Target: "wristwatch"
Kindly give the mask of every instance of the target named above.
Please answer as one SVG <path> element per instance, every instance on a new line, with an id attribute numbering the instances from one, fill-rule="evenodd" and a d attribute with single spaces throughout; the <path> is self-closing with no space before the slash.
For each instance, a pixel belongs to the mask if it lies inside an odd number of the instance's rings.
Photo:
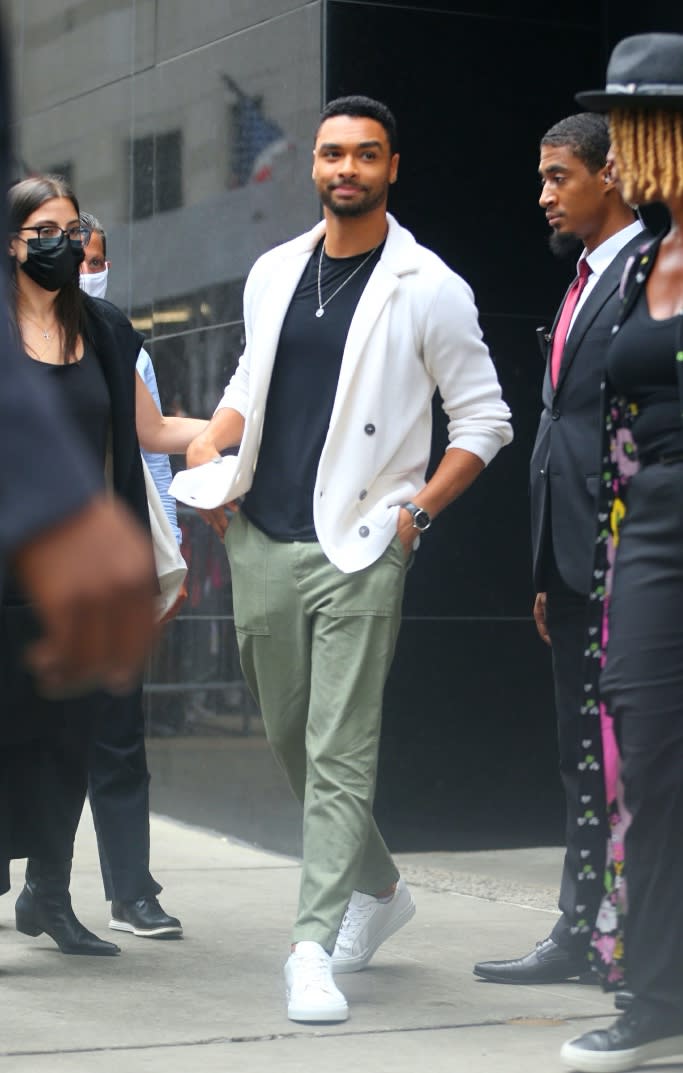
<path id="1" fill-rule="evenodd" d="M 427 531 L 431 525 L 431 518 L 428 512 L 411 501 L 401 504 L 401 507 L 409 512 L 412 516 L 413 521 L 412 523 L 414 528 L 421 532 Z"/>

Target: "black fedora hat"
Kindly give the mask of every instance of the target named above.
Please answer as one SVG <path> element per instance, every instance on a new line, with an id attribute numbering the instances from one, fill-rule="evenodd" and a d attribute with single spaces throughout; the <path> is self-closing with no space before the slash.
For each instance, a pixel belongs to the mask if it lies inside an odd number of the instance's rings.
<path id="1" fill-rule="evenodd" d="M 605 90 L 586 91 L 576 94 L 576 100 L 587 110 L 601 112 L 617 109 L 642 108 L 673 109 L 683 108 L 683 35 L 664 33 L 648 33 L 625 38 L 616 45 L 611 54 L 607 69 Z"/>

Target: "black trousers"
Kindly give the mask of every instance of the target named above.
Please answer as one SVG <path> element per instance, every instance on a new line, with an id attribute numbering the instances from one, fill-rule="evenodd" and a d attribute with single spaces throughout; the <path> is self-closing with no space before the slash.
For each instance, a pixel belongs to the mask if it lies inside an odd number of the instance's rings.
<path id="1" fill-rule="evenodd" d="M 580 851 L 583 845 L 577 820 L 584 807 L 580 806 L 579 753 L 581 731 L 580 710 L 583 699 L 584 669 L 584 653 L 586 645 L 586 621 L 588 598 L 568 587 L 560 574 L 550 546 L 545 565 L 547 599 L 546 619 L 552 642 L 552 656 L 559 753 L 559 767 L 565 795 L 566 811 L 566 849 L 561 880 L 559 902 L 561 914 L 550 935 L 558 945 L 577 956 L 583 955 L 587 950 L 591 933 L 572 934 L 572 929 L 581 915 L 576 911 L 582 895 L 578 888 L 578 878 L 581 867 Z M 603 870 L 604 860 L 596 862 Z"/>
<path id="2" fill-rule="evenodd" d="M 683 1016 L 683 463 L 670 465 L 655 464 L 638 472 L 629 486 L 627 513 L 616 556 L 610 613 L 608 653 L 601 688 L 609 709 L 616 717 L 626 803 L 633 817 L 624 845 L 628 906 L 624 943 L 629 983 L 638 998 L 672 1008 Z"/>
<path id="3" fill-rule="evenodd" d="M 94 819 L 106 898 L 130 901 L 155 894 L 161 890 L 149 872 L 149 776 L 146 758 L 141 687 L 123 697 L 96 690 L 81 697 L 60 700 L 46 699 L 39 694 L 23 660 L 23 648 L 38 636 L 41 630 L 30 606 L 17 595 L 5 593 L 0 609 L 0 892 L 8 887 L 7 859 L 29 856 L 61 863 L 72 858 L 74 839 L 85 799 L 88 792 Z"/>
<path id="4" fill-rule="evenodd" d="M 74 840 L 87 793 L 90 797 L 106 900 L 131 901 L 158 894 L 162 887 L 150 876 L 149 785 L 140 689 L 127 696 L 114 696 L 100 691 L 75 700 L 49 702 L 53 710 L 53 722 L 31 741 L 5 745 L 0 752 L 7 778 L 3 782 L 10 822 L 5 838 L 8 857 L 33 857 L 59 866 L 73 857 Z M 0 892 L 8 886 L 5 866 L 0 865 Z"/>
<path id="5" fill-rule="evenodd" d="M 52 801 L 58 803 L 57 812 L 47 820 L 50 854 L 56 854 L 57 859 L 69 859 L 73 853 L 73 842 L 87 792 L 92 809 L 106 899 L 130 901 L 156 894 L 162 889 L 149 872 L 150 841 L 149 828 L 149 776 L 146 759 L 141 688 L 126 696 L 116 696 L 99 691 L 78 702 L 76 709 L 65 714 L 60 730 L 42 739 L 42 767 L 52 791 Z"/>

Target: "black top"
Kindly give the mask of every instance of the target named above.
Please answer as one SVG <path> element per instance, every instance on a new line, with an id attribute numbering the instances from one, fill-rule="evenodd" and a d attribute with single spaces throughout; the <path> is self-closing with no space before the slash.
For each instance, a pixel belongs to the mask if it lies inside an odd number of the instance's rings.
<path id="1" fill-rule="evenodd" d="M 26 356 L 24 364 L 27 370 L 33 390 L 40 392 L 46 379 L 50 382 L 50 390 L 58 396 L 62 407 L 80 435 L 79 443 L 86 445 L 99 472 L 103 473 L 104 469 L 111 411 L 108 389 L 102 369 L 90 342 L 85 339 L 83 356 L 78 362 L 54 364 L 39 361 Z M 7 603 L 22 602 L 25 598 L 13 575 L 10 571 L 6 576 L 2 600 Z"/>
<path id="2" fill-rule="evenodd" d="M 664 453 L 683 451 L 683 430 L 675 358 L 677 331 L 680 317 L 658 320 L 650 316 L 645 288 L 643 287 L 629 315 L 615 337 L 608 351 L 607 364 L 608 376 L 616 391 L 637 405 L 638 411 L 632 430 L 641 460 L 647 463 Z"/>
<path id="3" fill-rule="evenodd" d="M 317 539 L 313 518 L 313 495 L 319 462 L 330 420 L 348 331 L 360 297 L 382 253 L 383 243 L 368 257 L 369 251 L 353 257 L 332 259 L 322 253 L 322 240 L 310 258 L 294 293 L 281 330 L 266 406 L 262 438 L 253 483 L 244 500 L 243 509 L 248 519 L 268 535 L 279 540 L 313 541 Z M 324 315 L 318 318 L 318 266 L 322 254 L 321 287 Z M 332 298 L 333 292 L 347 280 L 342 289 Z"/>
<path id="4" fill-rule="evenodd" d="M 103 470 L 105 460 L 111 409 L 108 389 L 101 366 L 96 357 L 92 344 L 85 339 L 83 356 L 80 360 L 67 364 L 54 364 L 28 359 L 30 373 L 38 380 L 46 376 L 60 395 L 63 406 L 86 444 L 92 453 L 99 470 Z M 40 390 L 40 384 L 36 382 L 36 389 Z"/>

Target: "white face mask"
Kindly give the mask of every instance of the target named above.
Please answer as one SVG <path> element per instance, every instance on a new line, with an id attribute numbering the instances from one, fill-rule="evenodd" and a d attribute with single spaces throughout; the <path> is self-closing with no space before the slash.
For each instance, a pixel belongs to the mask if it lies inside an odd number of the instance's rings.
<path id="1" fill-rule="evenodd" d="M 82 290 L 91 297 L 98 298 L 104 298 L 106 294 L 108 278 L 108 266 L 103 271 L 96 273 L 80 273 L 79 278 L 79 283 Z"/>

